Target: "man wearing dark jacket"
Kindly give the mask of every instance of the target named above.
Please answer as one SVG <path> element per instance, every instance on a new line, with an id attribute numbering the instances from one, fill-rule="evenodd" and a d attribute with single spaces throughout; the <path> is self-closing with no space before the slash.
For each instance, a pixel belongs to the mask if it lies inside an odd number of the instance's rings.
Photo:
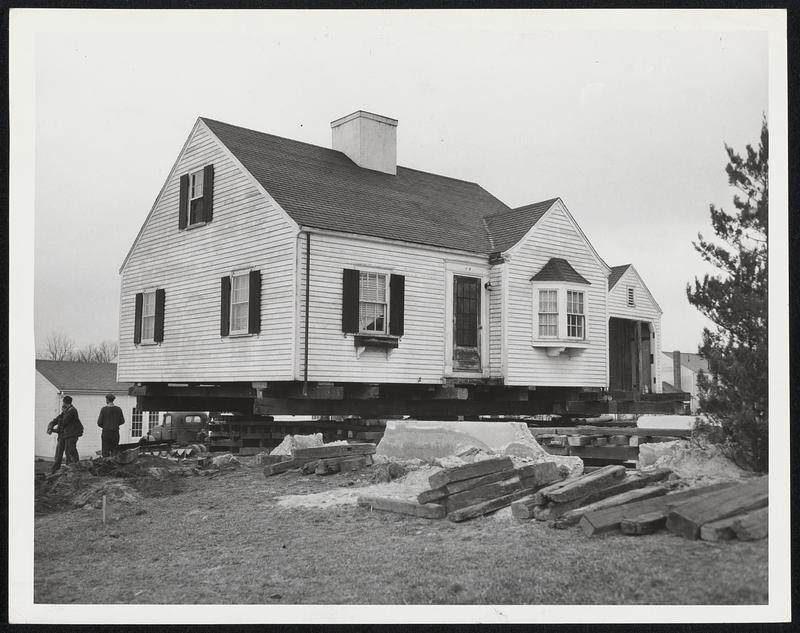
<path id="1" fill-rule="evenodd" d="M 102 457 L 109 457 L 116 449 L 119 444 L 119 427 L 125 423 L 123 414 L 121 409 L 114 404 L 115 396 L 109 393 L 106 397 L 106 406 L 101 409 L 98 419 L 97 424 L 102 430 L 101 434 L 102 452 Z"/>
<path id="2" fill-rule="evenodd" d="M 60 468 L 65 451 L 66 453 L 66 463 L 71 464 L 79 461 L 77 446 L 78 439 L 83 433 L 83 426 L 79 418 L 77 409 L 72 406 L 72 400 L 71 396 L 65 396 L 62 401 L 62 412 L 48 424 L 47 433 L 51 434 L 56 431 L 58 438 L 54 462 L 51 472 L 55 473 Z"/>

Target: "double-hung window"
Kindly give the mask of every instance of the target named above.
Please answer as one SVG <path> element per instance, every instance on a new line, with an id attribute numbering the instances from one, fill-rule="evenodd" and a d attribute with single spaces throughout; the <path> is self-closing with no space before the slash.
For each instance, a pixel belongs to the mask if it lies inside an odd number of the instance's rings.
<path id="1" fill-rule="evenodd" d="M 138 345 L 142 343 L 146 344 L 161 343 L 164 338 L 165 289 L 148 290 L 135 294 L 134 337 L 134 343 Z"/>
<path id="2" fill-rule="evenodd" d="M 144 342 L 151 342 L 154 340 L 155 322 L 155 291 L 143 293 L 142 314 L 142 331 L 141 335 Z"/>
<path id="3" fill-rule="evenodd" d="M 249 299 L 249 272 L 237 274 L 232 275 L 231 286 L 230 319 L 230 334 L 237 334 L 248 333 Z"/>
<path id="4" fill-rule="evenodd" d="M 579 291 L 567 290 L 567 297 L 566 313 L 567 319 L 567 338 L 585 339 L 585 322 L 584 299 L 584 292 Z"/>
<path id="5" fill-rule="evenodd" d="M 203 216 L 203 185 L 204 177 L 203 170 L 201 169 L 189 175 L 189 195 L 188 197 L 189 225 L 197 224 L 204 221 Z"/>
<path id="6" fill-rule="evenodd" d="M 131 421 L 131 437 L 141 437 L 142 433 L 143 412 L 139 409 L 134 407 L 132 410 Z"/>
<path id="7" fill-rule="evenodd" d="M 260 333 L 261 323 L 261 273 L 257 270 L 235 271 L 221 278 L 220 333 L 223 337 L 233 335 L 256 334 Z"/>
<path id="8" fill-rule="evenodd" d="M 554 289 L 539 289 L 539 315 L 538 331 L 539 337 L 558 337 L 558 290 Z"/>
<path id="9" fill-rule="evenodd" d="M 359 332 L 386 334 L 387 330 L 387 275 L 379 273 L 360 271 L 359 282 Z"/>

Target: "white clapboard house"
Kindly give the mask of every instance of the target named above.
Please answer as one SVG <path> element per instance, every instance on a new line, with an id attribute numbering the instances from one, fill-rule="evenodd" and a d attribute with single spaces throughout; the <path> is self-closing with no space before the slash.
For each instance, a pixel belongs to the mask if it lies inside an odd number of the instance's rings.
<path id="1" fill-rule="evenodd" d="M 332 148 L 321 147 L 203 118 L 197 120 L 121 267 L 119 381 L 132 382 L 143 406 L 165 409 L 255 408 L 262 413 L 356 413 L 364 401 L 376 412 L 474 412 L 466 402 L 509 402 L 508 411 L 533 410 L 558 397 L 614 389 L 642 394 L 659 390 L 660 310 L 632 265 L 612 270 L 597 253 L 560 197 L 512 209 L 477 184 L 396 165 L 396 120 L 359 111 L 332 122 Z M 447 409 L 430 404 L 450 400 Z"/>
<path id="2" fill-rule="evenodd" d="M 96 425 L 100 410 L 106 403 L 105 396 L 110 393 L 115 395 L 115 404 L 122 409 L 126 424 L 120 427 L 120 443 L 136 442 L 145 430 L 158 423 L 160 414 L 156 411 L 144 412 L 137 408 L 136 398 L 128 394 L 130 385 L 116 381 L 117 365 L 113 363 L 97 363 L 47 360 L 36 360 L 35 405 L 35 456 L 53 459 L 57 441 L 57 434 L 47 435 L 47 424 L 60 413 L 63 396 L 71 396 L 84 426 L 84 434 L 77 443 L 79 454 L 82 458 L 91 458 L 101 449 L 100 430 Z"/>

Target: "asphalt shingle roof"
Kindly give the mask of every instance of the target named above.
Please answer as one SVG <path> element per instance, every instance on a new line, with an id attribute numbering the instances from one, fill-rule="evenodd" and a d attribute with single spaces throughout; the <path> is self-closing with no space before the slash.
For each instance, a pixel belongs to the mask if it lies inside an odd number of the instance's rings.
<path id="1" fill-rule="evenodd" d="M 610 291 L 613 288 L 625 272 L 632 264 L 625 264 L 627 265 L 616 266 L 611 268 L 611 272 L 608 278 L 608 285 Z"/>
<path id="2" fill-rule="evenodd" d="M 555 203 L 558 198 L 553 198 L 547 200 L 531 204 L 487 217 L 486 223 L 493 242 L 493 250 L 500 252 L 504 251 L 513 246 L 539 221 L 550 207 Z"/>
<path id="3" fill-rule="evenodd" d="M 398 166 L 396 175 L 360 168 L 342 152 L 202 118 L 204 122 L 285 211 L 301 226 L 374 236 L 486 254 L 506 249 L 520 239 L 546 210 L 553 200 L 513 210 L 477 184 Z"/>
<path id="4" fill-rule="evenodd" d="M 559 258 L 551 258 L 531 279 L 531 281 L 560 281 L 592 285 L 588 281 L 575 270 L 565 259 Z"/>
<path id="5" fill-rule="evenodd" d="M 117 363 L 98 363 L 45 360 L 36 359 L 36 369 L 40 373 L 58 389 L 64 391 L 86 391 L 127 392 L 130 384 L 117 382 Z"/>

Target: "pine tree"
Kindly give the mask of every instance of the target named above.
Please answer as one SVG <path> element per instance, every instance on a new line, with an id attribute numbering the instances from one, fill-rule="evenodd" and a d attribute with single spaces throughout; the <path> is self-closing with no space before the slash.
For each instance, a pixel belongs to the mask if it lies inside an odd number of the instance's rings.
<path id="1" fill-rule="evenodd" d="M 686 287 L 688 300 L 716 325 L 714 329 L 704 328 L 699 353 L 708 360 L 709 375 L 700 374 L 700 407 L 722 430 L 733 448 L 737 461 L 763 473 L 768 468 L 768 332 L 767 239 L 768 217 L 768 125 L 764 118 L 758 148 L 747 145 L 744 157 L 725 144 L 729 160 L 726 168 L 729 184 L 738 191 L 733 198 L 736 214 L 728 214 L 722 209 L 710 204 L 711 225 L 718 239 L 715 243 L 699 234 L 694 246 L 704 260 L 719 270 L 719 274 L 705 276 Z"/>

